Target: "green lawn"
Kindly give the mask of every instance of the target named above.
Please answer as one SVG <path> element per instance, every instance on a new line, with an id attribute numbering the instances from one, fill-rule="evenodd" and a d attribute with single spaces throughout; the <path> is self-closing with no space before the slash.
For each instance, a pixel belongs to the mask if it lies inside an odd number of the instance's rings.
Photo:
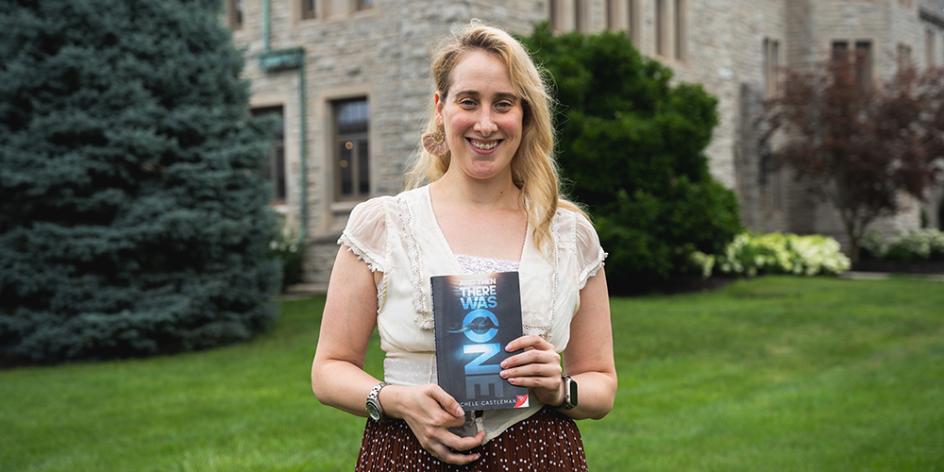
<path id="1" fill-rule="evenodd" d="M 917 280 L 857 281 L 769 277 L 736 283 L 714 293 L 612 300 L 620 388 L 615 410 L 604 420 L 580 422 L 592 470 L 621 470 L 944 470 L 944 284 Z M 75 471 L 352 470 L 364 420 L 319 405 L 309 391 L 309 370 L 323 299 L 283 302 L 283 315 L 275 330 L 248 344 L 175 357 L 0 371 L 0 471 Z M 382 358 L 374 342 L 368 369 L 379 374 Z"/>

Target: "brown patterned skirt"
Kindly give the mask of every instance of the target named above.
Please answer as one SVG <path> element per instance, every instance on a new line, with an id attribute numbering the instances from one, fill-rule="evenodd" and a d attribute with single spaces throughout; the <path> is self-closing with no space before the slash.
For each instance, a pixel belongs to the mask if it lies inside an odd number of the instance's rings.
<path id="1" fill-rule="evenodd" d="M 568 471 L 587 471 L 587 466 L 583 445 L 579 430 L 573 420 L 550 408 L 544 408 L 536 414 L 510 427 L 497 437 L 471 451 L 482 453 L 480 459 L 464 466 L 449 465 L 438 460 L 422 448 L 404 420 L 376 422 L 368 419 L 356 467 L 356 472 L 421 471 Z"/>

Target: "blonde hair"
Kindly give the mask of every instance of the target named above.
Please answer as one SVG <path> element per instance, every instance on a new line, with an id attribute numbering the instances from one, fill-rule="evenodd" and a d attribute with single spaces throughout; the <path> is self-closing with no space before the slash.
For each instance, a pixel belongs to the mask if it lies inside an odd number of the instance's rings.
<path id="1" fill-rule="evenodd" d="M 578 206 L 562 197 L 560 193 L 558 171 L 553 156 L 555 139 L 551 111 L 552 99 L 546 88 L 542 75 L 521 43 L 506 32 L 498 28 L 472 23 L 448 39 L 434 56 L 432 64 L 433 81 L 443 101 L 449 93 L 451 72 L 466 52 L 481 50 L 497 55 L 508 69 L 511 83 L 520 97 L 524 111 L 522 138 L 511 165 L 513 183 L 522 191 L 525 208 L 536 246 L 541 249 L 550 236 L 550 225 L 559 206 L 583 214 Z M 448 151 L 439 156 L 431 154 L 421 143 L 417 160 L 407 177 L 406 189 L 416 188 L 427 182 L 434 182 L 443 176 L 448 169 L 451 155 Z M 434 105 L 425 133 L 435 133 L 438 128 Z"/>

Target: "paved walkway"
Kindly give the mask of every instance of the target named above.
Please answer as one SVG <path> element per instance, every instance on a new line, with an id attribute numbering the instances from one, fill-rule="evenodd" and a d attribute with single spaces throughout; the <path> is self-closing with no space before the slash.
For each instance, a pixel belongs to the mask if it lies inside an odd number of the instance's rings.
<path id="1" fill-rule="evenodd" d="M 847 271 L 838 277 L 853 280 L 884 280 L 893 277 L 904 277 L 917 278 L 934 281 L 944 282 L 944 274 L 930 274 L 908 273 L 869 272 Z"/>

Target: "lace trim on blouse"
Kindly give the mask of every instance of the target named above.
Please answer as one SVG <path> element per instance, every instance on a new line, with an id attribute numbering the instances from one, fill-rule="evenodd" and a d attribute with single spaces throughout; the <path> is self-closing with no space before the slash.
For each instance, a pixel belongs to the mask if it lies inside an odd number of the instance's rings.
<path id="1" fill-rule="evenodd" d="M 429 283 L 422 265 L 422 260 L 415 240 L 412 235 L 412 229 L 413 215 L 406 199 L 401 196 L 397 200 L 398 225 L 401 239 L 406 247 L 412 273 L 414 292 L 413 302 L 416 315 L 415 321 L 422 329 L 431 330 L 435 327 L 431 306 L 431 297 Z"/>
<path id="2" fill-rule="evenodd" d="M 518 271 L 519 266 L 519 262 L 511 260 L 487 258 L 457 254 L 456 259 L 464 273 L 470 274 L 477 273 L 508 272 Z"/>

